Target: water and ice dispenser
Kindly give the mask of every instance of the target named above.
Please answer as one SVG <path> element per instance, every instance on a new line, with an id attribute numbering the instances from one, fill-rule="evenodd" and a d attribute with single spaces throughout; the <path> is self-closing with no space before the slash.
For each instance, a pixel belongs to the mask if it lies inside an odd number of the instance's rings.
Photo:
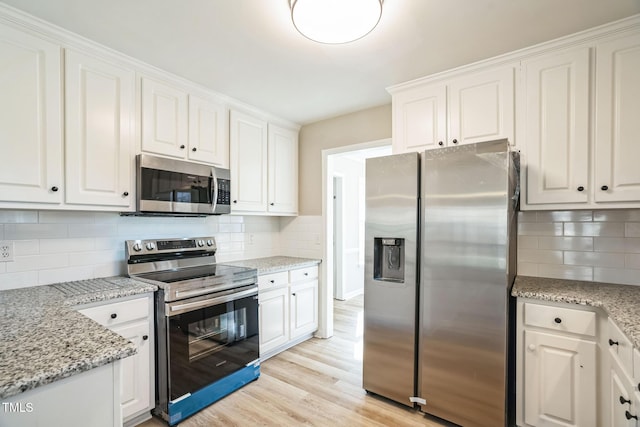
<path id="1" fill-rule="evenodd" d="M 405 252 L 404 238 L 374 238 L 374 280 L 388 281 L 402 283 L 404 282 L 404 262 Z"/>

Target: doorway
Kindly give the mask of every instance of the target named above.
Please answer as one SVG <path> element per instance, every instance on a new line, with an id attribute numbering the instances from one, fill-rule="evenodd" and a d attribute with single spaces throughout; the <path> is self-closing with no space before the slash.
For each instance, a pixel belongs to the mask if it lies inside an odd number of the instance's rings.
<path id="1" fill-rule="evenodd" d="M 324 301 L 320 315 L 325 336 L 331 336 L 333 331 L 333 299 L 346 300 L 362 294 L 364 290 L 364 231 L 365 209 L 365 166 L 367 158 L 391 155 L 391 139 L 385 139 L 368 143 L 352 145 L 323 151 L 323 221 L 325 229 L 324 272 L 326 291 L 320 296 Z"/>

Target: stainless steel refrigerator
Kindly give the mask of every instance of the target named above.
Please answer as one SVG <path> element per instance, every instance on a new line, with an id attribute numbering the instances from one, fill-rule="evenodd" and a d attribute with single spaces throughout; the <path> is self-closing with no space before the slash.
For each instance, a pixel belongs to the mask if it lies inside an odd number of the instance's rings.
<path id="1" fill-rule="evenodd" d="M 506 139 L 448 148 L 369 159 L 366 164 L 366 206 L 363 383 L 366 390 L 410 406 L 418 405 L 422 411 L 463 426 L 497 427 L 509 425 L 512 416 L 513 388 L 507 378 L 514 378 L 509 323 L 513 312 L 509 295 L 516 270 L 516 212 L 518 196 L 518 155 L 510 150 Z"/>

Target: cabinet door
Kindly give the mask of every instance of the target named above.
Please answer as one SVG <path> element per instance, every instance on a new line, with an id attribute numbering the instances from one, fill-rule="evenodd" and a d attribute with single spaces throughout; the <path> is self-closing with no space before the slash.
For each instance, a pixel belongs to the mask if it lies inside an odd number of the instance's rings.
<path id="1" fill-rule="evenodd" d="M 65 56 L 66 175 L 65 202 L 72 204 L 79 204 L 117 206 L 125 208 L 132 207 L 134 198 L 132 179 L 134 162 L 132 150 L 135 106 L 135 75 L 134 71 L 67 49 Z"/>
<path id="2" fill-rule="evenodd" d="M 446 144 L 446 86 L 441 84 L 416 89 L 402 93 L 393 96 L 393 124 L 393 154 L 421 151 L 428 149 L 438 148 Z"/>
<path id="3" fill-rule="evenodd" d="M 142 78 L 142 151 L 185 159 L 187 146 L 188 130 L 188 98 L 185 92 L 164 83 L 147 78 Z"/>
<path id="4" fill-rule="evenodd" d="M 524 391 L 524 410 L 525 422 L 532 426 L 570 426 L 583 427 L 596 426 L 596 344 L 585 340 L 531 331 L 524 331 Z"/>
<path id="5" fill-rule="evenodd" d="M 230 111 L 230 147 L 231 197 L 232 203 L 231 207 L 233 211 L 267 212 L 267 122 L 249 115 L 235 111 Z"/>
<path id="6" fill-rule="evenodd" d="M 297 214 L 298 188 L 298 136 L 297 132 L 270 124 L 268 136 L 268 211 L 274 213 L 282 213 Z"/>
<path id="7" fill-rule="evenodd" d="M 318 281 L 315 280 L 290 286 L 291 322 L 291 340 L 303 335 L 315 331 L 318 325 Z"/>
<path id="8" fill-rule="evenodd" d="M 121 369 L 121 389 L 120 391 L 123 420 L 142 411 L 151 409 L 151 380 L 150 357 L 151 356 L 149 322 L 146 320 L 117 327 L 112 328 L 112 330 L 135 344 L 137 349 L 137 353 L 122 360 Z"/>
<path id="9" fill-rule="evenodd" d="M 611 369 L 609 398 L 610 402 L 610 425 L 613 427 L 636 427 L 636 420 L 632 418 L 628 420 L 626 414 L 628 413 L 635 416 L 635 404 L 633 401 L 633 394 L 628 392 L 627 388 L 625 385 L 626 381 L 623 376 L 619 375 L 615 368 Z"/>
<path id="10" fill-rule="evenodd" d="M 212 164 L 225 168 L 229 168 L 229 143 L 227 137 L 227 111 L 224 105 L 211 100 L 192 95 L 189 95 L 189 138 L 188 155 L 189 159 Z"/>
<path id="11" fill-rule="evenodd" d="M 514 68 L 508 67 L 458 78 L 450 82 L 448 95 L 449 103 L 449 120 L 448 141 L 449 145 L 474 143 L 505 138 L 512 144 L 514 143 Z"/>
<path id="12" fill-rule="evenodd" d="M 640 168 L 637 163 L 640 158 L 640 145 L 637 140 L 640 133 L 640 62 L 640 37 L 633 35 L 596 46 L 596 132 L 594 165 L 595 163 L 595 202 L 606 202 L 640 201 Z"/>
<path id="13" fill-rule="evenodd" d="M 0 143 L 2 147 L 2 154 L 0 158 L 0 201 L 52 203 L 57 204 L 62 202 L 63 177 L 62 144 L 61 82 L 61 51 L 60 47 L 24 32 L 0 25 Z"/>
<path id="14" fill-rule="evenodd" d="M 524 132 L 527 170 L 526 168 L 526 204 L 563 203 L 586 203 L 590 192 L 588 171 L 589 167 L 589 48 L 581 48 L 542 57 L 544 58 L 522 62 L 522 74 L 524 90 L 525 126 Z"/>
<path id="15" fill-rule="evenodd" d="M 263 355 L 270 350 L 288 342 L 289 338 L 289 302 L 288 287 L 273 290 L 259 294 L 259 315 L 260 353 Z"/>

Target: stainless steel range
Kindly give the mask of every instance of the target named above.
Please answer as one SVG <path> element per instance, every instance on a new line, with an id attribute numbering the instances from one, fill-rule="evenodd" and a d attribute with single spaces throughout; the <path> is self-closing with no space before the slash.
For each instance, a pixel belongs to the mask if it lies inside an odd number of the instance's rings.
<path id="1" fill-rule="evenodd" d="M 215 261 L 216 245 L 214 237 L 143 240 L 126 240 L 126 256 L 129 276 L 155 284 L 160 288 L 155 297 L 156 319 L 156 406 L 153 413 L 173 425 L 259 377 L 258 293 L 257 270 L 220 264 Z"/>

